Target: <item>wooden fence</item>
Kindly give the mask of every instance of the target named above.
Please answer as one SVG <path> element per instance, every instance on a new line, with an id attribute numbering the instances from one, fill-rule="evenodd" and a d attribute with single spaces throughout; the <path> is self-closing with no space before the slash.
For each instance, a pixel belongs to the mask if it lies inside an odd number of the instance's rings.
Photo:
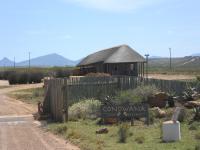
<path id="1" fill-rule="evenodd" d="M 162 91 L 171 93 L 175 93 L 180 96 L 185 90 L 188 86 L 188 85 L 195 86 L 191 81 L 191 83 L 180 81 L 149 79 L 144 79 L 127 76 L 121 76 L 119 77 L 79 77 L 69 78 L 55 79 L 45 80 L 45 97 L 43 105 L 45 112 L 50 114 L 54 120 L 59 121 L 64 121 L 68 119 L 68 107 L 74 103 L 80 100 L 88 98 L 93 98 L 100 99 L 106 96 L 114 95 L 118 92 L 124 90 L 133 89 L 143 84 L 150 85 L 154 85 Z"/>

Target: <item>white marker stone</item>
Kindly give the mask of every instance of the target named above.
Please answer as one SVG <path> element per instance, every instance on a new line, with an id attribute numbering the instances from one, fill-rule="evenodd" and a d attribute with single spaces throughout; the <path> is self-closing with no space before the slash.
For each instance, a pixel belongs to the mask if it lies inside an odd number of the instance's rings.
<path id="1" fill-rule="evenodd" d="M 180 123 L 179 121 L 173 122 L 175 121 L 168 121 L 164 122 L 162 127 L 163 133 L 163 141 L 168 142 L 174 141 L 178 141 L 181 140 L 180 124 Z"/>
<path id="2" fill-rule="evenodd" d="M 168 142 L 174 141 L 178 141 L 181 140 L 180 124 L 180 123 L 178 120 L 177 122 L 181 109 L 180 107 L 177 107 L 174 112 L 171 120 L 169 121 L 163 122 L 162 128 L 163 134 L 163 141 Z"/>

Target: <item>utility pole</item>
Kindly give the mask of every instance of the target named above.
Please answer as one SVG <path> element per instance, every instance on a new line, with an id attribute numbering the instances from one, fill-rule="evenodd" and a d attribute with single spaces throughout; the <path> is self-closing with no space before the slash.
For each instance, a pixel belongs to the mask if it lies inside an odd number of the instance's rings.
<path id="1" fill-rule="evenodd" d="M 29 70 L 30 68 L 30 51 L 29 53 Z"/>
<path id="2" fill-rule="evenodd" d="M 170 71 L 172 68 L 172 63 L 171 52 L 171 48 L 169 48 L 170 58 Z"/>
<path id="3" fill-rule="evenodd" d="M 149 54 L 145 54 L 146 58 L 146 77 L 148 81 L 148 60 Z"/>
<path id="4" fill-rule="evenodd" d="M 14 58 L 14 70 L 15 68 L 15 56 Z"/>

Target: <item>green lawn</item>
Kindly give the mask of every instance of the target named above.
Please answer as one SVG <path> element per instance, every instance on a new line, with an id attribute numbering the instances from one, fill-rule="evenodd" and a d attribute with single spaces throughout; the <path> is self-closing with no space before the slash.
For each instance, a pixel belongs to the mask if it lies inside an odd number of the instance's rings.
<path id="1" fill-rule="evenodd" d="M 20 90 L 9 93 L 9 96 L 21 101 L 31 104 L 37 104 L 38 102 L 43 100 L 44 90 L 43 88 L 34 88 L 32 89 Z"/>
<path id="2" fill-rule="evenodd" d="M 126 143 L 119 143 L 118 136 L 118 125 L 110 126 L 102 126 L 96 125 L 96 121 L 86 120 L 79 120 L 81 121 L 73 122 L 69 121 L 69 122 L 64 124 L 58 123 L 53 123 L 48 125 L 48 129 L 54 133 L 61 134 L 64 138 L 68 139 L 75 144 L 81 146 L 79 147 L 85 150 L 118 150 L 151 150 L 149 149 L 155 150 L 159 150 L 161 149 L 166 150 L 170 150 L 174 149 L 179 150 L 194 150 L 196 145 L 200 142 L 200 140 L 195 138 L 195 134 L 200 132 L 200 130 L 189 130 L 189 125 L 186 123 L 181 123 L 181 128 L 182 140 L 178 142 L 166 143 L 162 142 L 161 138 L 161 134 L 160 123 L 148 126 L 139 124 L 141 125 L 130 126 L 129 131 L 128 138 Z M 109 131 L 107 134 L 96 134 L 95 131 L 103 127 L 107 127 Z M 143 139 L 142 142 L 144 143 L 140 143 L 135 139 Z"/>

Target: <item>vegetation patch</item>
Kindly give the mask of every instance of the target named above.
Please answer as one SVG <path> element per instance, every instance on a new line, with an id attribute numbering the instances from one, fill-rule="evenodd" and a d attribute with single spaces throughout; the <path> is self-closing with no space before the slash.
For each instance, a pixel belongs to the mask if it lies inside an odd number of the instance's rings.
<path id="1" fill-rule="evenodd" d="M 39 102 L 43 101 L 44 97 L 44 89 L 42 88 L 31 88 L 33 89 L 20 90 L 9 93 L 9 96 L 21 101 L 25 102 L 26 103 L 33 104 L 37 105 L 36 104 Z"/>
<path id="2" fill-rule="evenodd" d="M 139 86 L 135 89 L 132 90 L 122 91 L 116 96 L 116 100 L 120 102 L 127 102 L 125 101 L 136 103 L 134 102 L 138 102 L 147 101 L 149 99 L 147 98 L 153 95 L 159 91 L 154 85 L 142 85 L 140 86 Z"/>
<path id="3" fill-rule="evenodd" d="M 163 149 L 167 150 L 176 149 L 189 149 L 193 150 L 198 145 L 199 141 L 195 138 L 196 131 L 190 131 L 186 122 L 181 123 L 181 134 L 182 138 L 180 142 L 167 143 L 163 143 L 160 137 L 161 133 L 160 127 L 160 123 L 156 122 L 149 126 L 143 125 L 143 123 L 132 126 L 131 127 L 129 123 L 128 133 L 126 136 L 126 143 L 119 143 L 119 135 L 118 133 L 120 126 L 116 125 L 101 126 L 97 125 L 97 120 L 89 120 L 85 119 L 87 120 L 70 121 L 62 125 L 67 126 L 67 131 L 59 135 L 61 135 L 68 140 L 77 145 L 84 150 L 97 150 L 101 149 L 106 150 L 120 150 L 124 149 L 125 150 L 140 149 L 144 150 L 155 149 Z M 55 128 L 60 127 L 60 123 L 49 123 L 48 126 L 49 131 L 55 131 Z M 109 132 L 106 134 L 97 134 L 94 132 L 100 128 L 108 128 Z"/>
<path id="4" fill-rule="evenodd" d="M 69 108 L 69 119 L 72 120 L 83 119 L 90 118 L 88 119 L 93 119 L 97 118 L 100 110 L 101 102 L 97 100 L 93 99 L 88 99 L 84 100 L 74 104 L 70 107 Z"/>

